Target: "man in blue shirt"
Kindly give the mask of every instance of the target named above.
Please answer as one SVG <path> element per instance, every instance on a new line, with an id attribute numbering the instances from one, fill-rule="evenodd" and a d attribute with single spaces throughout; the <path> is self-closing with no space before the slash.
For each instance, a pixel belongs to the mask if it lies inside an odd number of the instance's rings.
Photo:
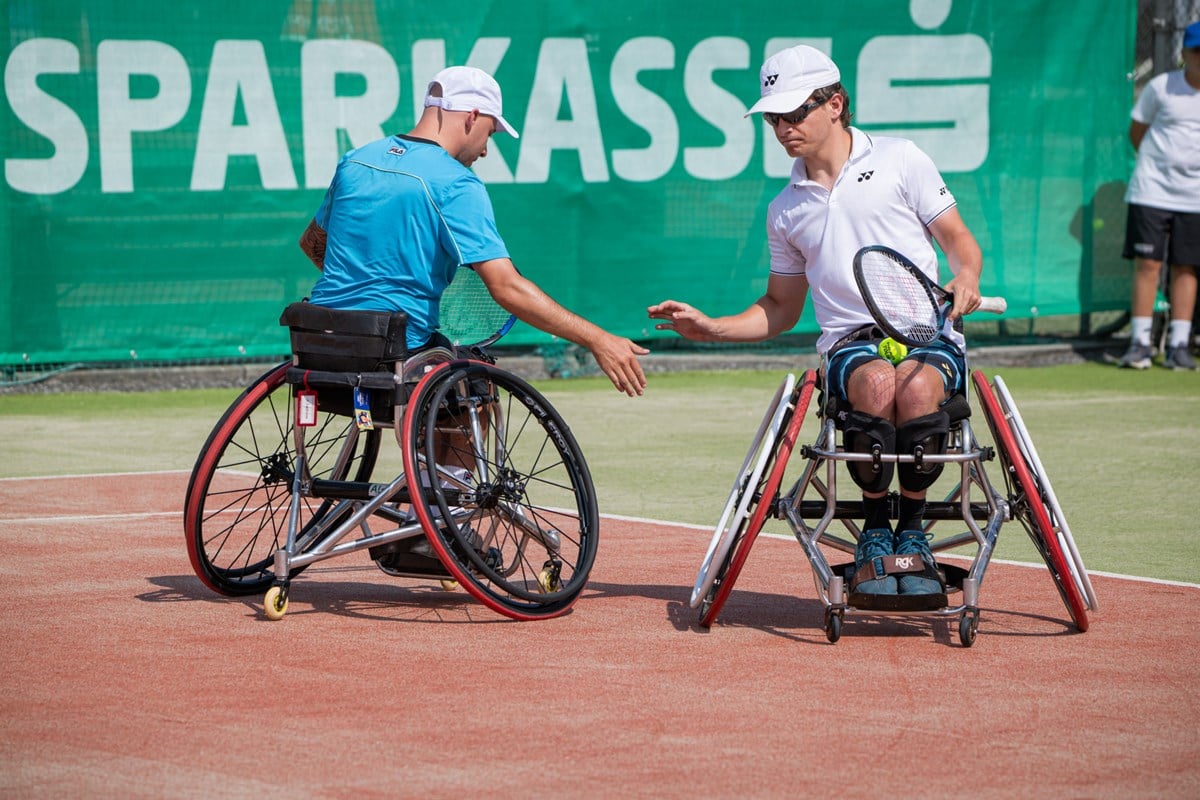
<path id="1" fill-rule="evenodd" d="M 487 154 L 489 138 L 497 131 L 519 136 L 502 115 L 501 88 L 489 74 L 471 67 L 451 67 L 438 73 L 428 86 L 423 114 L 409 134 L 390 136 L 351 151 L 342 158 L 318 211 L 300 239 L 301 248 L 322 272 L 312 291 L 311 302 L 333 308 L 403 311 L 408 315 L 407 342 L 410 351 L 444 342 L 436 331 L 440 298 L 461 265 L 474 269 L 499 305 L 534 327 L 587 348 L 617 389 L 631 396 L 642 394 L 646 379 L 637 357 L 650 352 L 629 340 L 609 333 L 561 306 L 516 270 L 496 226 L 493 209 L 484 184 L 468 167 Z"/>

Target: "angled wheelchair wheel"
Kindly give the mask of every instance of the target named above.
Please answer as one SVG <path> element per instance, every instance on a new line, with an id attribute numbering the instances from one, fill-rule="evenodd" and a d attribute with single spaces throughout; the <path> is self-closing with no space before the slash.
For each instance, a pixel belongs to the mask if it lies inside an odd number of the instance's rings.
<path id="1" fill-rule="evenodd" d="M 1098 609 L 1098 602 L 1088 574 L 1060 504 L 1044 467 L 1017 406 L 1001 376 L 997 375 L 993 379 L 993 387 L 1001 407 L 1010 422 L 1017 443 L 1037 483 L 1056 537 L 1065 557 L 1072 577 L 1087 603 L 1088 609 L 1094 611 Z"/>
<path id="2" fill-rule="evenodd" d="M 1035 471 L 1020 444 L 1012 418 L 1006 415 L 991 386 L 981 371 L 974 371 L 972 377 L 980 404 L 986 418 L 1004 470 L 1012 516 L 1024 527 L 1046 564 L 1057 589 L 1077 629 L 1082 632 L 1088 629 L 1087 605 L 1072 565 L 1063 548 L 1043 488 L 1049 484 L 1044 475 Z"/>
<path id="3" fill-rule="evenodd" d="M 210 434 L 195 463 L 185 498 L 184 526 L 189 556 L 194 571 L 206 586 L 229 597 L 264 593 L 274 582 L 274 554 L 286 544 L 295 464 L 293 429 L 294 413 L 291 389 L 284 379 L 289 363 L 274 367 L 251 384 L 229 407 Z M 380 430 L 359 432 L 348 417 L 318 412 L 317 424 L 305 433 L 310 473 L 316 478 L 369 480 L 378 453 Z M 312 544 L 303 540 L 334 506 L 331 501 L 305 497 L 300 502 L 298 526 L 300 549 Z"/>
<path id="4" fill-rule="evenodd" d="M 780 384 L 768 406 L 735 479 L 726 503 L 711 538 L 690 597 L 690 607 L 699 609 L 709 595 L 720 568 L 726 561 L 735 541 L 738 528 L 749 515 L 753 494 L 766 470 L 777 440 L 784 426 L 790 397 L 795 385 L 795 375 L 788 373 Z"/>
<path id="5" fill-rule="evenodd" d="M 816 371 L 808 369 L 792 389 L 789 375 L 764 421 L 747 458 L 761 465 L 745 475 L 746 479 L 736 486 L 730 501 L 736 500 L 737 511 L 718 527 L 718 531 L 694 588 L 692 605 L 701 609 L 700 624 L 707 628 L 715 622 L 735 583 L 754 543 L 775 503 L 789 460 L 805 418 L 817 381 Z"/>
<path id="6" fill-rule="evenodd" d="M 597 552 L 599 519 L 596 495 L 584 457 L 570 429 L 546 399 L 524 380 L 489 363 L 463 360 L 447 363 L 426 374 L 415 389 L 404 414 L 404 470 L 423 491 L 413 492 L 412 505 L 428 539 L 450 573 L 468 593 L 496 612 L 518 620 L 546 619 L 566 613 L 584 589 Z"/>

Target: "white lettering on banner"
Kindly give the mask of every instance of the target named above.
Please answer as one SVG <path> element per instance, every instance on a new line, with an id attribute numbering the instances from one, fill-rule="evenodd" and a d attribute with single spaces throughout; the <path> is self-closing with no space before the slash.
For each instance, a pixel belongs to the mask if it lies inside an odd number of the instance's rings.
<path id="1" fill-rule="evenodd" d="M 601 183 L 616 179 L 633 182 L 659 180 L 679 164 L 693 178 L 720 182 L 744 174 L 761 142 L 763 175 L 786 177 L 792 163 L 760 120 L 743 118 L 756 82 L 744 79 L 758 71 L 746 40 L 720 35 L 701 40 L 683 58 L 681 79 L 687 108 L 676 108 L 638 80 L 642 72 L 680 70 L 676 45 L 661 37 L 634 37 L 617 47 L 606 76 L 616 108 L 649 138 L 645 147 L 606 149 L 587 41 L 581 37 L 543 39 L 524 115 L 512 107 L 516 90 L 508 89 L 508 117 L 518 123 L 522 138 L 502 145 L 517 160 L 514 171 L 496 146 L 473 167 L 485 183 L 547 183 L 554 151 L 575 152 L 584 182 Z M 988 43 L 978 35 L 880 36 L 867 41 L 856 61 L 855 119 L 872 131 L 909 137 L 927 151 L 944 172 L 968 172 L 987 159 L 990 129 L 988 101 L 992 59 Z M 300 119 L 305 189 L 324 189 L 346 145 L 357 147 L 382 136 L 400 101 L 400 74 L 392 55 L 378 44 L 359 40 L 313 39 L 300 48 L 301 106 L 285 116 Z M 201 103 L 190 187 L 194 191 L 219 191 L 225 187 L 229 158 L 249 156 L 256 161 L 264 190 L 296 190 L 297 177 L 262 41 L 218 40 L 214 44 Z M 133 192 L 136 133 L 167 130 L 179 125 L 193 99 L 189 67 L 181 53 L 166 43 L 148 40 L 103 40 L 96 51 L 98 146 L 101 192 Z M 12 49 L 5 66 L 5 93 L 16 120 L 48 141 L 52 155 L 5 157 L 4 172 L 9 188 L 32 194 L 55 194 L 70 190 L 84 178 L 90 157 L 86 128 L 76 110 L 37 85 L 40 75 L 80 75 L 79 47 L 67 40 L 40 38 L 23 41 Z M 447 64 L 445 41 L 425 38 L 411 44 L 412 108 L 419 115 L 428 80 Z M 464 63 L 496 73 L 512 42 L 507 37 L 478 38 Z M 691 112 L 720 135 L 719 144 L 681 142 L 680 114 Z M 948 2 L 914 2 L 914 20 L 920 27 L 944 20 Z M 832 39 L 783 37 L 768 39 L 763 55 L 803 42 L 831 53 Z M 338 75 L 358 75 L 366 88 L 352 96 L 337 95 Z M 715 77 L 728 71 L 748 92 L 729 92 Z M 246 122 L 235 125 L 239 95 Z"/>
<path id="2" fill-rule="evenodd" d="M 586 43 L 583 39 L 553 39 L 544 40 L 539 54 L 535 76 L 524 121 L 516 179 L 517 183 L 543 183 L 548 180 L 551 154 L 555 149 L 572 150 L 578 152 L 582 177 L 587 182 L 607 182 L 609 178 Z M 559 119 L 564 91 L 572 113 L 570 119 Z"/>
<path id="3" fill-rule="evenodd" d="M 684 165 L 687 172 L 694 177 L 711 180 L 727 179 L 740 174 L 749 163 L 754 148 L 753 123 L 744 117 L 746 105 L 741 99 L 718 86 L 712 79 L 712 72 L 723 69 L 744 71 L 749 65 L 749 47 L 744 41 L 730 37 L 716 37 L 700 41 L 689 55 L 685 66 L 684 85 L 688 101 L 700 116 L 723 133 L 726 143 L 718 147 L 693 147 L 684 149 Z"/>
<path id="4" fill-rule="evenodd" d="M 351 147 L 362 146 L 385 135 L 382 126 L 393 114 L 399 99 L 399 75 L 394 61 L 384 48 L 371 42 L 327 39 L 305 41 L 301 49 L 302 118 L 306 188 L 322 188 L 326 186 L 343 151 L 338 142 L 338 131 L 345 131 Z M 337 74 L 358 74 L 365 80 L 366 90 L 358 96 L 337 96 L 335 86 Z"/>
<path id="5" fill-rule="evenodd" d="M 88 143 L 86 130 L 82 122 L 69 106 L 37 87 L 37 76 L 44 74 L 79 74 L 80 60 L 78 49 L 68 41 L 56 39 L 31 39 L 18 44 L 11 52 L 5 71 L 5 92 L 14 115 L 29 128 L 49 140 L 55 150 L 50 158 L 10 158 L 5 160 L 5 174 L 7 185 L 18 191 L 35 194 L 55 194 L 69 190 L 82 178 L 88 162 Z"/>
<path id="6" fill-rule="evenodd" d="M 639 37 L 625 42 L 615 55 L 610 71 L 610 88 L 617 106 L 627 118 L 650 136 L 650 145 L 640 149 L 614 149 L 611 154 L 613 170 L 622 179 L 632 182 L 648 182 L 663 177 L 675 163 L 679 148 L 679 127 L 674 112 L 666 101 L 640 84 L 636 78 L 640 72 L 652 70 L 672 70 L 675 65 L 675 47 L 669 40 L 657 37 Z"/>
<path id="7" fill-rule="evenodd" d="M 96 61 L 101 188 L 102 192 L 130 192 L 134 191 L 132 133 L 167 130 L 177 124 L 185 115 L 191 96 L 191 80 L 186 61 L 179 52 L 165 43 L 154 41 L 105 40 L 98 45 Z M 147 98 L 132 98 L 130 78 L 135 75 L 153 77 L 157 83 L 157 93 Z"/>
<path id="8" fill-rule="evenodd" d="M 192 191 L 219 190 L 224 188 L 229 157 L 236 155 L 250 155 L 256 159 L 263 188 L 270 190 L 296 189 L 297 185 L 294 169 L 288 154 L 286 137 L 276 102 L 262 44 L 257 41 L 222 41 L 215 43 L 202 108 L 191 181 Z M 234 125 L 239 91 L 246 120 L 246 125 Z"/>
<path id="9" fill-rule="evenodd" d="M 989 89 L 986 80 L 991 76 L 991 52 L 985 40 L 975 35 L 955 36 L 880 36 L 867 41 L 858 58 L 857 120 L 877 134 L 898 136 L 910 139 L 929 154 L 942 172 L 969 172 L 982 165 L 988 153 L 989 113 Z M 960 85 L 940 85 L 938 81 L 961 81 L 965 79 L 980 82 Z M 903 80 L 917 85 L 895 85 Z"/>

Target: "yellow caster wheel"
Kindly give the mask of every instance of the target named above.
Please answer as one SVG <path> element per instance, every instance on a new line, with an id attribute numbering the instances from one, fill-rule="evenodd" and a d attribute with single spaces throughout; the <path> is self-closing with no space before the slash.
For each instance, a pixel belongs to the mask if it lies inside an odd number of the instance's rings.
<path id="1" fill-rule="evenodd" d="M 442 589 L 449 592 L 457 590 L 459 588 L 459 584 L 456 580 L 450 579 L 441 579 L 440 582 Z"/>
<path id="2" fill-rule="evenodd" d="M 264 611 L 268 619 L 275 620 L 281 620 L 287 611 L 288 603 L 287 593 L 279 586 L 272 586 L 267 592 L 265 596 L 265 606 Z"/>
<path id="3" fill-rule="evenodd" d="M 538 575 L 537 580 L 540 591 L 546 595 L 561 590 L 560 569 L 559 565 L 552 561 L 547 561 Z"/>

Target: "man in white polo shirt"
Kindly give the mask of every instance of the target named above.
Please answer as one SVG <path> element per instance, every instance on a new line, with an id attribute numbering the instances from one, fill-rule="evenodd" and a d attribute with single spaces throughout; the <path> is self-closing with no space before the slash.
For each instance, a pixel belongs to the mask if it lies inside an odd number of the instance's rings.
<path id="1" fill-rule="evenodd" d="M 821 51 L 800 45 L 769 57 L 760 71 L 760 98 L 747 114 L 760 113 L 795 163 L 789 183 L 769 205 L 767 227 L 771 263 L 766 293 L 741 313 L 711 318 L 686 303 L 668 300 L 648 308 L 649 317 L 663 321 L 655 326 L 697 341 L 751 342 L 778 336 L 795 326 L 810 292 L 821 333 L 816 349 L 826 357 L 826 390 L 839 402 L 846 446 L 859 451 L 879 442 L 886 452 L 911 452 L 915 444 L 942 444 L 949 421 L 941 405 L 964 388 L 963 336 L 951 328 L 932 346 L 913 349 L 896 365 L 878 355 L 878 343 L 882 338 L 857 288 L 852 273 L 853 256 L 863 245 L 884 244 L 904 253 L 936 282 L 939 266 L 932 239 L 940 246 L 955 277 L 945 287 L 954 293 L 953 321 L 979 307 L 980 249 L 955 207 L 955 201 L 930 158 L 908 140 L 871 136 L 850 126 L 849 97 L 841 83 L 838 67 Z M 854 591 L 867 594 L 944 596 L 922 528 L 926 493 L 939 474 L 940 466 L 900 465 L 900 511 L 893 531 L 886 499 L 893 471 L 872 472 L 870 464 L 853 463 L 850 472 L 863 491 L 865 519 L 855 561 L 861 566 L 885 554 L 920 554 L 928 569 L 923 573 L 879 577 L 859 584 Z"/>

